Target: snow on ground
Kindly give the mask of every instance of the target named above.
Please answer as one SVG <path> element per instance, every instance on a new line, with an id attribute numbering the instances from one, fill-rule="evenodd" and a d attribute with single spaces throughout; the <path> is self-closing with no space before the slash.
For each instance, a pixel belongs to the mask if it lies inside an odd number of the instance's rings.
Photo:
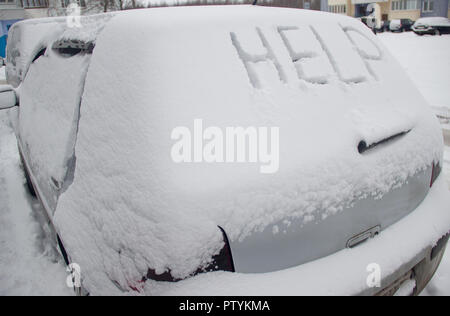
<path id="1" fill-rule="evenodd" d="M 434 36 L 427 35 L 423 36 L 418 36 L 412 32 L 408 32 L 399 34 L 388 32 L 378 34 L 379 39 L 381 40 L 403 67 L 432 107 L 437 108 L 445 107 L 450 109 L 450 89 L 447 88 L 450 81 L 450 58 L 447 57 L 450 50 L 450 35 Z"/>
<path id="2" fill-rule="evenodd" d="M 31 198 L 27 192 L 24 185 L 25 181 L 20 163 L 15 136 L 9 122 L 8 111 L 0 111 L 0 228 L 0 296 L 9 295 L 72 295 L 72 290 L 66 286 L 67 273 L 52 243 L 48 237 L 49 233 L 37 201 Z"/>
<path id="3" fill-rule="evenodd" d="M 449 183 L 449 188 L 450 186 L 450 146 L 446 146 L 445 148 L 444 159 L 444 172 Z"/>
<path id="4" fill-rule="evenodd" d="M 6 83 L 5 80 L 6 80 L 5 73 L 5 69 L 7 68 L 3 67 L 0 67 L 0 84 L 2 84 Z"/>

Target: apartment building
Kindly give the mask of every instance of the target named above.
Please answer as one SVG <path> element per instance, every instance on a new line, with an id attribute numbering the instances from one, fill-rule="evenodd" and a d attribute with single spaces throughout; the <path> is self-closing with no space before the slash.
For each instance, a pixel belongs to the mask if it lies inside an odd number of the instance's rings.
<path id="1" fill-rule="evenodd" d="M 376 5 L 382 20 L 404 19 L 408 18 L 414 21 L 422 17 L 432 17 L 436 16 L 441 17 L 449 17 L 450 7 L 449 0 L 328 0 L 328 11 L 339 14 L 343 14 L 355 17 L 359 17 L 367 15 L 367 6 L 372 3 Z"/>
<path id="2" fill-rule="evenodd" d="M 20 0 L 0 0 L 0 57 L 5 57 L 5 51 L 8 31 L 12 24 L 16 22 L 24 19 L 48 17 L 49 16 L 58 16 L 65 15 L 68 6 L 72 3 L 76 3 L 81 9 L 81 14 L 92 14 L 102 12 L 105 10 L 104 6 L 105 2 L 101 0 Z M 114 1 L 109 1 L 108 5 Z"/>

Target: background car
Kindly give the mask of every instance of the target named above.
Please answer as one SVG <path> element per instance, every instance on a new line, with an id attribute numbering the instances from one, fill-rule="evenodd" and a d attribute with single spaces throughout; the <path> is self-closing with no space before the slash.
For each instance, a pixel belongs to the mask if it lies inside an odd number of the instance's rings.
<path id="1" fill-rule="evenodd" d="M 420 35 L 429 34 L 433 35 L 450 34 L 450 21 L 448 18 L 440 17 L 430 17 L 428 18 L 422 18 L 416 21 L 412 27 L 412 29 L 416 34 Z"/>
<path id="2" fill-rule="evenodd" d="M 388 20 L 386 20 L 382 22 L 382 32 L 386 32 L 390 31 L 390 22 L 392 21 Z"/>
<path id="3" fill-rule="evenodd" d="M 397 20 L 392 20 L 389 25 L 389 27 L 390 31 L 395 32 L 401 32 L 410 31 L 412 26 L 414 22 L 412 20 L 408 19 L 395 19 Z"/>

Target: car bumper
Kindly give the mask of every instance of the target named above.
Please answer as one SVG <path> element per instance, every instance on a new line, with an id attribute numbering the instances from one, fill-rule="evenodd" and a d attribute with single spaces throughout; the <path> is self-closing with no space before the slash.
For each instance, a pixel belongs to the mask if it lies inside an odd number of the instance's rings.
<path id="1" fill-rule="evenodd" d="M 435 30 L 434 28 L 430 27 L 428 28 L 421 28 L 415 29 L 417 28 L 412 28 L 412 31 L 417 34 L 434 34 Z"/>
<path id="2" fill-rule="evenodd" d="M 245 274 L 225 272 L 216 272 L 203 274 L 175 283 L 147 281 L 146 289 L 151 289 L 150 294 L 175 295 L 319 295 L 378 295 L 393 294 L 403 281 L 413 278 L 416 285 L 413 294 L 418 294 L 432 277 L 442 257 L 447 242 L 445 238 L 450 230 L 450 192 L 442 174 L 436 182 L 426 198 L 415 211 L 389 227 L 379 235 L 352 249 L 345 249 L 331 255 L 299 266 L 276 272 L 255 274 Z M 369 287 L 366 282 L 371 275 L 370 267 L 374 262 L 379 268 L 381 282 L 379 287 Z"/>

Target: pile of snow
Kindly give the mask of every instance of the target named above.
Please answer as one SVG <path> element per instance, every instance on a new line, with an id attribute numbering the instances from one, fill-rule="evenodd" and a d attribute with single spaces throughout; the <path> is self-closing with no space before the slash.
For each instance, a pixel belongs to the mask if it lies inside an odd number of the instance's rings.
<path id="1" fill-rule="evenodd" d="M 56 251 L 53 239 L 38 202 L 30 198 L 25 189 L 25 180 L 19 158 L 16 140 L 8 116 L 8 111 L 4 110 L 0 112 L 0 256 L 0 296 L 9 295 L 73 295 L 73 290 L 66 286 L 66 279 L 68 275 L 65 271 L 65 267 L 60 256 Z M 16 111 L 16 108 L 9 111 Z"/>
<path id="2" fill-rule="evenodd" d="M 442 139 L 437 121 L 400 67 L 367 29 L 355 19 L 311 11 L 240 6 L 236 7 L 193 7 L 141 10 L 116 14 L 98 36 L 83 95 L 76 150 L 76 169 L 73 183 L 60 198 L 55 219 L 68 251 L 84 272 L 86 287 L 93 293 L 113 293 L 134 287 L 150 267 L 158 273 L 169 271 L 176 277 L 184 278 L 207 262 L 223 245 L 218 225 L 224 228 L 232 242 L 244 239 L 253 232 L 263 230 L 279 220 L 293 218 L 317 221 L 340 212 L 359 198 L 370 196 L 379 197 L 442 157 Z M 175 164 L 170 157 L 173 141 L 170 136 L 173 129 L 180 126 L 191 128 L 196 118 L 202 118 L 207 126 L 223 128 L 230 126 L 280 126 L 280 168 L 277 174 L 260 174 L 256 164 Z M 358 142 L 364 138 L 369 144 L 408 130 L 412 131 L 393 146 L 362 156 L 357 151 Z M 316 57 L 330 61 L 321 68 L 309 67 Z M 298 34 L 286 43 L 280 33 Z M 302 50 L 305 45 L 311 47 L 311 52 Z"/>
<path id="3" fill-rule="evenodd" d="M 397 34 L 386 32 L 377 34 L 379 38 L 403 67 L 411 79 L 431 106 L 434 108 L 445 108 L 450 109 L 450 89 L 447 88 L 450 81 L 450 58 L 447 57 L 450 50 L 450 35 L 434 36 L 429 35 L 419 36 L 412 32 L 408 32 Z"/>

